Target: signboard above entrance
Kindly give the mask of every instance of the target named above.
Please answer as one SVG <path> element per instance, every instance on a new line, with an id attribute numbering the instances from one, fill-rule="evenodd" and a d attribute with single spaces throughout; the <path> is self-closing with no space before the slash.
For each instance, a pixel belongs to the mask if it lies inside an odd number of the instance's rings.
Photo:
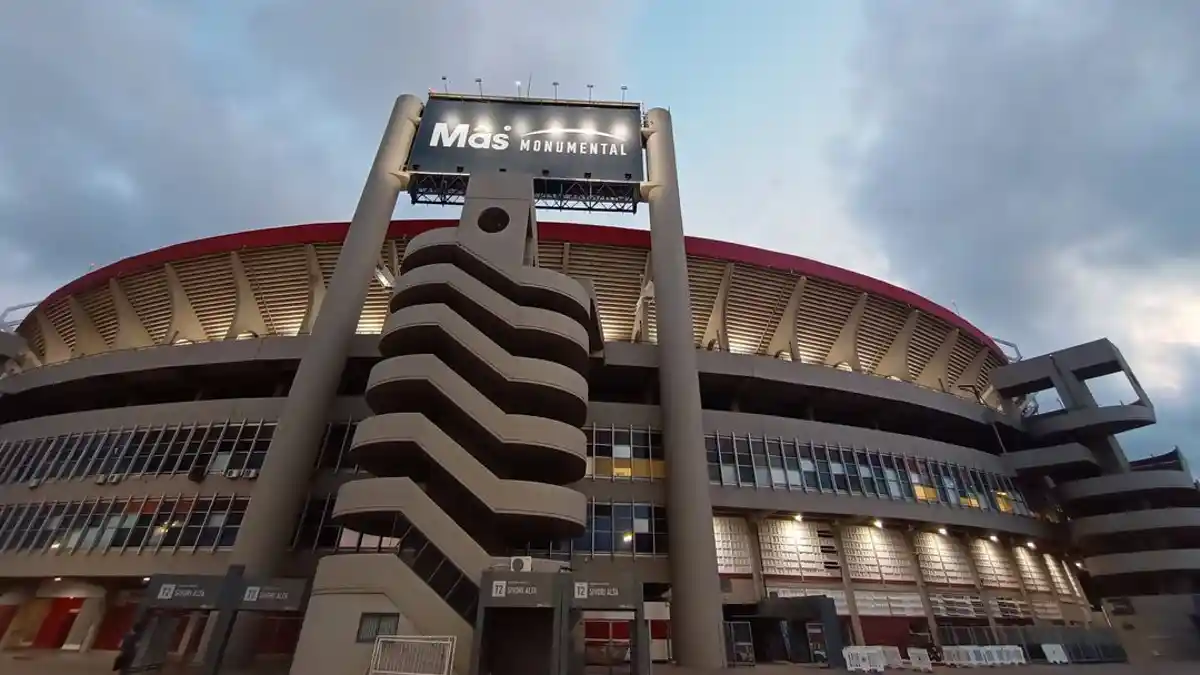
<path id="1" fill-rule="evenodd" d="M 645 179 L 642 133 L 642 116 L 639 104 L 494 98 L 431 94 L 414 138 L 406 169 L 414 176 L 409 188 L 415 203 L 458 203 L 469 175 L 487 172 L 505 172 L 531 176 L 535 184 L 535 193 L 542 207 L 596 210 L 630 210 L 637 200 L 637 186 Z M 631 208 L 611 208 L 618 203 Z"/>
<path id="2" fill-rule="evenodd" d="M 409 166 L 412 171 L 426 173 L 468 174 L 478 171 L 504 171 L 545 178 L 627 182 L 640 182 L 644 179 L 640 111 L 637 105 L 544 103 L 532 100 L 498 100 L 431 97 L 427 103 L 410 153 Z"/>
<path id="3" fill-rule="evenodd" d="M 148 583 L 146 597 L 151 607 L 202 610 L 218 609 L 219 599 L 227 577 L 214 575 L 154 575 Z M 238 580 L 238 584 L 244 584 L 239 593 L 238 611 L 272 611 L 283 612 L 300 611 L 303 607 L 308 585 L 305 579 L 277 578 L 264 581 Z"/>

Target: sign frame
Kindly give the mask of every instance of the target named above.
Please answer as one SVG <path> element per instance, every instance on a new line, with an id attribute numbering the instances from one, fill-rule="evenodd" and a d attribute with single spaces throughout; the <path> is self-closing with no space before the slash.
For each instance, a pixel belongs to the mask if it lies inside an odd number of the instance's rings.
<path id="1" fill-rule="evenodd" d="M 644 117 L 640 103 L 473 96 L 431 93 L 404 167 L 410 177 L 408 188 L 412 204 L 463 205 L 469 174 L 495 171 L 529 175 L 534 183 L 535 206 L 547 209 L 622 212 L 636 212 L 642 183 L 645 179 Z"/>

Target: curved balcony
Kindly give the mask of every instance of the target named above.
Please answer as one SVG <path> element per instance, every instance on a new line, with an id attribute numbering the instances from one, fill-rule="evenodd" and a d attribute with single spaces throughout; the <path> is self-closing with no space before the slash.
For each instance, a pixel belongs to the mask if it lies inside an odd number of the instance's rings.
<path id="1" fill-rule="evenodd" d="M 473 571 L 485 569 L 490 564 L 490 556 L 470 535 L 442 510 L 418 484 L 407 478 L 389 478 L 385 479 L 368 479 L 349 482 L 340 490 L 332 512 L 333 517 L 338 524 L 360 532 L 382 536 L 393 536 L 396 513 L 402 513 L 409 523 L 423 533 L 437 546 L 446 557 L 462 570 Z M 473 580 L 478 583 L 478 575 L 473 575 Z"/>
<path id="2" fill-rule="evenodd" d="M 1131 511 L 1094 516 L 1076 518 L 1069 521 L 1069 529 L 1073 541 L 1078 544 L 1082 539 L 1136 532 L 1182 528 L 1200 528 L 1200 508 L 1164 508 L 1138 511 Z"/>
<path id="3" fill-rule="evenodd" d="M 427 231 L 412 238 L 407 247 L 405 256 L 401 264 L 401 278 L 422 267 L 444 264 L 464 270 L 471 276 L 490 286 L 519 305 L 547 309 L 563 314 L 586 326 L 591 320 L 591 296 L 579 281 L 549 269 L 537 267 L 526 267 L 513 271 L 500 271 L 460 243 L 457 231 L 451 227 Z"/>
<path id="4" fill-rule="evenodd" d="M 1085 559 L 1086 568 L 1093 577 L 1098 577 L 1125 574 L 1188 571 L 1200 569 L 1200 549 L 1167 549 L 1093 556 Z"/>
<path id="5" fill-rule="evenodd" d="M 409 307 L 393 313 L 385 326 L 381 348 L 386 353 L 429 355 L 440 360 L 492 400 L 500 402 L 508 412 L 536 411 L 578 426 L 586 419 L 588 400 L 588 382 L 584 375 L 555 361 L 516 355 L 502 347 L 489 336 L 445 305 L 434 304 Z M 368 400 L 383 404 L 374 388 L 401 378 L 406 356 L 380 362 L 371 372 L 367 390 Z"/>
<path id="6" fill-rule="evenodd" d="M 367 398 L 369 406 L 376 411 L 397 410 L 427 419 L 488 466 L 506 465 L 503 474 L 563 484 L 581 479 L 586 472 L 586 438 L 578 425 L 562 420 L 562 409 L 548 410 L 539 416 L 534 406 L 540 400 L 553 400 L 553 394 L 545 392 L 531 400 L 519 398 L 519 390 L 510 391 L 501 402 L 510 409 L 503 408 L 443 362 L 433 356 L 420 354 L 386 359 L 373 370 L 368 383 Z M 395 475 L 387 472 L 402 470 L 400 464 L 367 468 L 378 475 Z M 379 423 L 372 418 L 360 423 L 359 434 Z M 549 416 L 555 411 L 559 420 Z"/>
<path id="7" fill-rule="evenodd" d="M 359 424 L 350 451 L 350 459 L 373 473 L 401 473 L 427 485 L 452 490 L 455 500 L 476 501 L 497 517 L 499 523 L 475 523 L 479 527 L 488 529 L 497 524 L 514 539 L 574 537 L 583 531 L 586 523 L 586 497 L 573 489 L 534 481 L 501 479 L 440 427 L 422 415 L 411 413 L 393 413 L 372 417 Z M 539 440 L 547 426 L 511 432 L 512 443 L 505 444 L 504 448 L 552 447 L 556 440 Z M 385 487 L 392 478 L 373 478 L 350 482 L 347 487 L 370 482 Z"/>
<path id="8" fill-rule="evenodd" d="M 1156 420 L 1154 407 L 1138 404 L 1129 404 L 1057 411 L 1031 417 L 1026 420 L 1026 429 L 1030 435 L 1044 440 L 1061 439 L 1065 442 L 1084 436 L 1111 436 L 1154 424 Z"/>
<path id="9" fill-rule="evenodd" d="M 1130 496 L 1144 492 L 1171 491 L 1171 490 L 1196 492 L 1194 478 L 1185 472 L 1166 470 L 1140 471 L 1108 475 L 1074 481 L 1058 486 L 1057 493 L 1060 500 L 1065 503 L 1075 501 L 1121 495 Z"/>
<path id="10" fill-rule="evenodd" d="M 449 265 L 439 264 L 417 269 L 398 280 L 392 302 L 392 312 L 415 306 L 444 305 L 481 330 L 493 336 L 501 346 L 519 355 L 533 353 L 586 373 L 590 343 L 585 326 L 563 314 L 548 309 L 520 305 L 458 268 Z M 381 351 L 387 348 L 387 342 L 381 342 Z"/>
<path id="11" fill-rule="evenodd" d="M 1044 447 L 1007 453 L 1003 457 L 1004 462 L 1017 472 L 1037 475 L 1089 471 L 1098 473 L 1101 469 L 1092 450 L 1078 443 L 1067 443 L 1059 445 Z"/>

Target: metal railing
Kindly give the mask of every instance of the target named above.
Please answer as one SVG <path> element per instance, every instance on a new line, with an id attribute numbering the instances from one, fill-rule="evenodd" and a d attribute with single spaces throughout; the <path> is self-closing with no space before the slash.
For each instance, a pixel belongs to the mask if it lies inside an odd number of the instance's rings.
<path id="1" fill-rule="evenodd" d="M 940 626 L 938 632 L 943 646 L 988 646 L 1015 645 L 1023 647 L 1030 661 L 1043 662 L 1047 660 L 1041 645 L 1052 644 L 1062 645 L 1072 663 L 1104 663 L 1127 662 L 1127 656 L 1115 631 L 1106 627 L 1091 628 L 1080 626 L 1001 626 L 994 629 L 986 626 Z"/>

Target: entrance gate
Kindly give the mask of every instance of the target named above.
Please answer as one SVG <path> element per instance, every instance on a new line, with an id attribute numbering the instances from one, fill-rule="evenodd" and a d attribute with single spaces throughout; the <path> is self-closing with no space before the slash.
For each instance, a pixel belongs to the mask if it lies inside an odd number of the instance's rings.
<path id="1" fill-rule="evenodd" d="M 161 672 L 166 664 L 169 650 L 180 620 L 179 610 L 217 612 L 216 621 L 206 650 L 202 671 L 203 675 L 217 675 L 237 615 L 241 612 L 300 612 L 307 602 L 308 580 L 279 578 L 261 581 L 244 579 L 244 567 L 232 565 L 226 575 L 155 575 L 151 577 L 134 619 L 132 644 L 122 643 L 122 652 L 128 650 L 127 661 L 120 671 L 123 675 Z"/>
<path id="2" fill-rule="evenodd" d="M 533 572 L 485 571 L 480 585 L 481 593 L 473 640 L 471 675 L 584 675 L 586 668 L 586 650 L 581 630 L 583 611 L 590 610 L 629 613 L 630 619 L 628 671 L 630 675 L 650 675 L 649 631 L 644 614 L 641 586 L 631 579 L 601 580 L 566 572 Z M 624 663 L 615 664 L 611 658 L 605 666 L 610 672 L 617 666 L 624 668 Z"/>

